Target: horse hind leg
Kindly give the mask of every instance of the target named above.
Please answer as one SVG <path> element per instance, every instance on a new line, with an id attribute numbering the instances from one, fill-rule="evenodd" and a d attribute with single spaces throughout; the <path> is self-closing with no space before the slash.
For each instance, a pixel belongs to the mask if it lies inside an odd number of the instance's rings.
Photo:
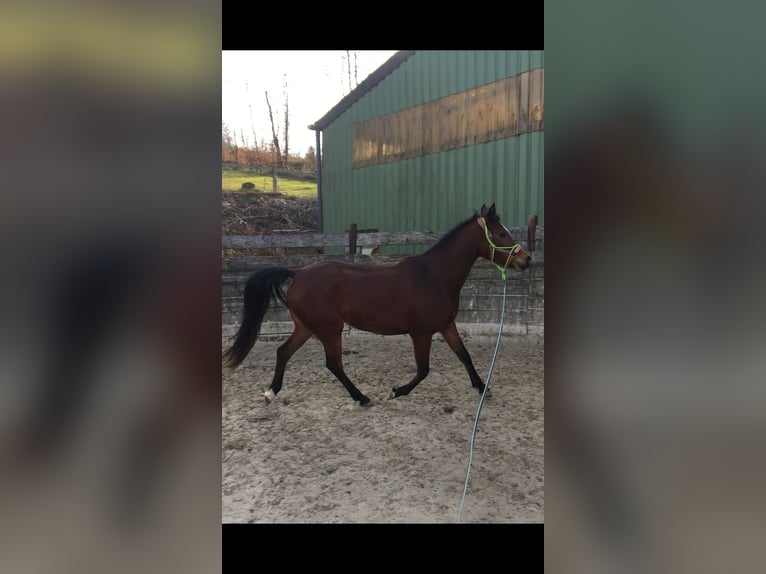
<path id="1" fill-rule="evenodd" d="M 294 353 L 303 346 L 313 334 L 307 327 L 293 317 L 295 326 L 293 332 L 290 336 L 277 350 L 277 358 L 275 371 L 272 382 L 268 389 L 263 393 L 267 404 L 272 402 L 281 389 L 283 381 L 284 373 L 287 363 Z"/>
<path id="2" fill-rule="evenodd" d="M 397 388 L 393 388 L 388 397 L 389 400 L 400 396 L 409 394 L 429 373 L 429 361 L 432 338 L 432 334 L 426 335 L 410 335 L 413 342 L 413 346 L 417 368 L 417 375 L 407 384 Z"/>
<path id="3" fill-rule="evenodd" d="M 326 366 L 344 386 L 354 400 L 359 402 L 361 406 L 371 406 L 371 400 L 366 396 L 352 383 L 343 370 L 342 357 L 342 343 L 341 334 L 340 333 L 327 338 L 320 339 L 325 349 L 326 359 Z"/>

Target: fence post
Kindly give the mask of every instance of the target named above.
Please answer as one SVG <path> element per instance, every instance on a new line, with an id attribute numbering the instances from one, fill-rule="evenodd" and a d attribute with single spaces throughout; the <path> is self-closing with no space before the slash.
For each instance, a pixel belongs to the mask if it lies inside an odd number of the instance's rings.
<path id="1" fill-rule="evenodd" d="M 527 243 L 529 252 L 535 251 L 536 243 L 535 236 L 536 238 L 536 233 L 537 215 L 530 215 L 528 219 L 527 239 Z"/>
<path id="2" fill-rule="evenodd" d="M 351 223 L 349 227 L 349 237 L 348 239 L 349 243 L 348 247 L 352 262 L 354 261 L 357 249 L 357 223 Z"/>
<path id="3" fill-rule="evenodd" d="M 279 191 L 278 183 L 278 179 L 275 166 L 272 169 L 272 182 L 273 186 L 272 192 L 274 193 L 278 193 Z"/>

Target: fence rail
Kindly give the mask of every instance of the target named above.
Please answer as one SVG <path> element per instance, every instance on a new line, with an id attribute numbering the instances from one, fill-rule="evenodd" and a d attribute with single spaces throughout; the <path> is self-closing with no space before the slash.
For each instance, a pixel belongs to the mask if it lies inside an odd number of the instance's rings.
<path id="1" fill-rule="evenodd" d="M 276 176 L 314 181 L 318 180 L 315 172 L 306 172 L 294 170 L 275 169 L 275 168 L 267 166 L 250 165 L 227 162 L 222 162 L 222 167 L 227 167 L 239 169 L 244 169 L 261 172 L 264 175 L 269 176 L 276 170 Z"/>
<path id="2" fill-rule="evenodd" d="M 360 231 L 330 234 L 308 233 L 246 235 L 228 235 L 222 236 L 222 248 L 229 249 L 316 247 L 349 246 L 349 252 L 356 252 L 355 246 L 380 246 L 436 243 L 446 232 L 369 232 Z M 528 227 L 512 227 L 508 229 L 517 241 L 527 237 Z M 544 240 L 544 225 L 534 227 L 534 241 Z"/>

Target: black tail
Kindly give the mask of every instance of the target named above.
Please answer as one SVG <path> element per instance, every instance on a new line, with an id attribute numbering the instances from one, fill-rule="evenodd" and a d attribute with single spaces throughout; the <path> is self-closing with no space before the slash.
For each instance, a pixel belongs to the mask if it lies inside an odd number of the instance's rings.
<path id="1" fill-rule="evenodd" d="M 281 267 L 267 267 L 256 272 L 247 281 L 244 294 L 244 306 L 242 323 L 237 333 L 234 343 L 223 355 L 226 366 L 234 368 L 242 362 L 254 345 L 259 335 L 262 322 L 270 301 L 278 299 L 287 306 L 286 299 L 282 286 L 285 281 L 294 276 L 294 271 Z"/>

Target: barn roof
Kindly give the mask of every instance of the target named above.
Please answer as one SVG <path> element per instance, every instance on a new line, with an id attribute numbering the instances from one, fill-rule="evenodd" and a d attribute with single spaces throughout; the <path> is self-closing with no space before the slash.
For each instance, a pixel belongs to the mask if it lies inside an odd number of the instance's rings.
<path id="1" fill-rule="evenodd" d="M 411 56 L 416 52 L 413 50 L 399 51 L 365 79 L 353 90 L 341 100 L 319 120 L 308 127 L 312 130 L 322 130 L 329 125 L 355 103 L 380 82 L 389 74 Z"/>

